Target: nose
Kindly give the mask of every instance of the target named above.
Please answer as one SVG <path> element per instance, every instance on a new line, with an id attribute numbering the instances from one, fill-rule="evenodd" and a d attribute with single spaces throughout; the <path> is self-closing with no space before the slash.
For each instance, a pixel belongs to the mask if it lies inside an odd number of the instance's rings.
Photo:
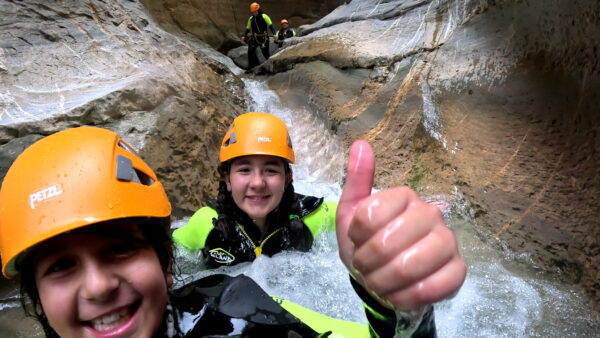
<path id="1" fill-rule="evenodd" d="M 104 301 L 110 298 L 118 288 L 120 283 L 118 276 L 109 269 L 96 262 L 86 264 L 84 271 L 83 284 L 81 288 L 81 298 L 92 301 Z"/>
<path id="2" fill-rule="evenodd" d="M 264 177 L 262 172 L 258 170 L 253 170 L 252 173 L 250 181 L 250 186 L 253 188 L 262 188 L 265 186 L 265 182 Z"/>

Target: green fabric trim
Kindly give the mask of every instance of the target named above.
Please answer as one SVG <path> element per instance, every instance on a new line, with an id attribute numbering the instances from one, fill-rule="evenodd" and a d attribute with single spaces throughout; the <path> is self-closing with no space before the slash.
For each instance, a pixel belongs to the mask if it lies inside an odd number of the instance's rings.
<path id="1" fill-rule="evenodd" d="M 326 337 L 344 338 L 343 337 L 353 338 L 371 337 L 367 326 L 358 323 L 332 318 L 283 299 L 275 296 L 270 296 L 287 311 L 299 319 L 314 330 L 321 333 L 332 331 L 332 334 Z"/>
<path id="2" fill-rule="evenodd" d="M 263 13 L 262 16 L 267 25 L 267 29 L 268 27 L 268 26 L 272 25 L 272 21 L 268 15 Z M 246 27 L 247 30 L 251 31 L 251 20 L 253 17 L 254 16 L 250 16 L 247 22 Z"/>
<path id="3" fill-rule="evenodd" d="M 316 210 L 301 219 L 311 232 L 315 239 L 321 232 L 326 231 L 331 231 L 335 230 L 336 226 L 336 217 L 337 203 L 325 201 Z"/>
<path id="4" fill-rule="evenodd" d="M 386 320 L 387 317 L 386 317 L 365 303 L 363 303 L 363 307 L 364 307 L 366 311 L 370 312 L 375 318 L 384 321 L 382 320 Z"/>
<path id="5" fill-rule="evenodd" d="M 198 210 L 190 219 L 186 225 L 175 230 L 172 236 L 175 243 L 182 245 L 191 250 L 196 250 L 203 249 L 207 238 L 210 232 L 214 228 L 212 220 L 218 217 L 216 210 L 207 206 Z M 331 231 L 335 230 L 335 219 L 337 203 L 324 201 L 316 210 L 302 218 L 303 223 L 308 227 L 315 239 L 322 231 Z M 290 219 L 296 215 L 290 215 Z"/>
<path id="6" fill-rule="evenodd" d="M 205 245 L 206 239 L 213 228 L 213 220 L 218 217 L 217 211 L 210 207 L 203 207 L 196 212 L 190 219 L 186 225 L 175 230 L 172 235 L 174 242 L 178 244 L 182 245 L 191 250 L 196 250 L 203 249 Z"/>
<path id="7" fill-rule="evenodd" d="M 269 16 L 268 15 L 263 13 L 262 16 L 265 21 L 267 25 L 268 26 L 272 25 L 272 22 Z"/>
<path id="8" fill-rule="evenodd" d="M 280 38 L 280 31 L 277 31 L 275 35 L 275 40 L 279 40 Z M 292 37 L 295 37 L 296 35 L 296 34 L 295 30 L 291 29 L 290 29 L 292 32 Z"/>

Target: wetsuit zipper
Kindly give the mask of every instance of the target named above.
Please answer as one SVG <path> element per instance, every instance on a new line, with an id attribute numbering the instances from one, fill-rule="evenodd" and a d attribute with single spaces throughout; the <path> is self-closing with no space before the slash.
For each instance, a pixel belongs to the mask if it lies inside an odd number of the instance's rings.
<path id="1" fill-rule="evenodd" d="M 249 241 L 254 251 L 256 257 L 260 256 L 262 253 L 262 248 L 266 241 L 278 232 L 282 230 L 284 228 L 280 228 L 276 230 L 270 234 L 263 240 L 260 243 L 257 247 L 251 238 L 246 232 L 244 228 L 244 227 L 239 224 L 237 224 L 238 227 Z"/>

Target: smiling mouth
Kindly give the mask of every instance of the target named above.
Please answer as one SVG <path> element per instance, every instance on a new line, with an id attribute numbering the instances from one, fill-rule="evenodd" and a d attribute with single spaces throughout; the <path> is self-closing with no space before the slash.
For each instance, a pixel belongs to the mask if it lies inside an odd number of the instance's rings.
<path id="1" fill-rule="evenodd" d="M 137 302 L 135 303 L 118 310 L 89 321 L 88 320 L 88 324 L 95 330 L 101 332 L 106 332 L 117 328 L 123 325 L 128 322 L 141 303 Z"/>
<path id="2" fill-rule="evenodd" d="M 247 196 L 246 198 L 252 201 L 260 201 L 267 200 L 270 196 L 270 195 L 268 196 Z"/>

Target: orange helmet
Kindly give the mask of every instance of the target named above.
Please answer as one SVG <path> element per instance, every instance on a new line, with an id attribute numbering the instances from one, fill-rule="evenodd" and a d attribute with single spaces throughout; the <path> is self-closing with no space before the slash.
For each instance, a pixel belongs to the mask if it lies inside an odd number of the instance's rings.
<path id="1" fill-rule="evenodd" d="M 277 117 L 271 114 L 260 112 L 250 112 L 241 115 L 235 118 L 231 127 L 223 139 L 219 158 L 220 162 L 224 162 L 237 157 L 249 155 L 268 155 L 277 156 L 285 159 L 292 163 L 295 161 L 294 153 L 288 131 L 284 122 Z"/>
<path id="2" fill-rule="evenodd" d="M 261 7 L 260 6 L 257 2 L 254 2 L 250 4 L 250 12 L 258 11 Z"/>
<path id="3" fill-rule="evenodd" d="M 280 22 L 281 25 L 286 24 L 290 25 L 289 24 L 289 23 L 287 19 L 282 19 Z"/>
<path id="4" fill-rule="evenodd" d="M 40 242 L 71 230 L 100 222 L 116 219 L 134 217 L 152 217 L 161 218 L 170 216 L 171 207 L 163 187 L 152 170 L 115 132 L 94 127 L 81 127 L 62 131 L 42 139 L 32 145 L 19 155 L 6 174 L 0 190 L 0 253 L 2 260 L 2 272 L 8 279 L 18 273 L 17 263 L 21 254 Z"/>

